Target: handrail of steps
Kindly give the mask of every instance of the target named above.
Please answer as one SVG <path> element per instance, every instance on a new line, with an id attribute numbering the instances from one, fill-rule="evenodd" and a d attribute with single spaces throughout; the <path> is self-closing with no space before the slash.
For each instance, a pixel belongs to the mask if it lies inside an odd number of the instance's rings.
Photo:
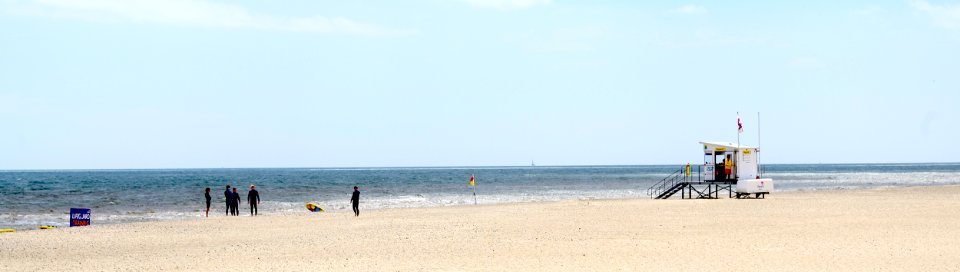
<path id="1" fill-rule="evenodd" d="M 692 166 L 690 175 L 696 175 L 696 178 L 687 175 L 686 170 L 686 166 L 682 166 L 677 170 L 672 172 L 666 177 L 647 189 L 647 195 L 651 198 L 656 198 L 666 191 L 682 182 L 687 182 L 702 181 L 703 176 L 701 165 Z"/>
<path id="2" fill-rule="evenodd" d="M 647 195 L 651 198 L 655 198 L 661 194 L 664 191 L 674 186 L 678 183 L 684 181 L 685 177 L 685 168 L 681 166 L 678 170 L 674 171 L 668 176 L 664 178 L 652 186 L 647 189 Z"/>

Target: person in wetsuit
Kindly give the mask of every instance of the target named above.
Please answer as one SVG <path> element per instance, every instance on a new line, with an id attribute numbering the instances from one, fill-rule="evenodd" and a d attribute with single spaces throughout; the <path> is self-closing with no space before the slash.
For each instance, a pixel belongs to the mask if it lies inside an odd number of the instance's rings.
<path id="1" fill-rule="evenodd" d="M 355 216 L 359 216 L 359 203 L 360 193 L 357 186 L 354 186 L 354 191 L 350 200 L 351 200 L 352 204 L 352 208 L 355 214 Z"/>
<path id="2" fill-rule="evenodd" d="M 232 214 L 235 216 L 239 216 L 239 206 L 241 202 L 239 194 L 237 191 L 237 188 L 233 188 L 232 199 L 234 201 L 232 204 Z"/>
<path id="3" fill-rule="evenodd" d="M 717 166 L 716 170 L 717 168 L 718 176 L 721 178 L 718 180 L 725 181 L 726 179 L 726 173 L 724 168 L 725 168 L 726 163 L 726 159 L 723 159 Z"/>
<path id="4" fill-rule="evenodd" d="M 224 192 L 226 208 L 225 215 L 229 215 L 232 210 L 232 204 L 233 202 L 232 198 L 232 194 L 230 190 L 231 185 L 226 185 L 226 189 Z"/>
<path id="5" fill-rule="evenodd" d="M 252 216 L 254 216 L 258 214 L 257 210 L 257 206 L 259 203 L 260 199 L 258 191 L 256 191 L 254 185 L 251 185 L 250 190 L 248 194 L 248 202 L 250 206 L 251 211 L 250 211 Z"/>
<path id="6" fill-rule="evenodd" d="M 211 198 L 212 200 L 210 193 L 211 190 L 208 186 L 205 190 L 205 195 L 204 195 L 206 202 L 206 217 L 209 217 L 209 213 L 211 202 Z"/>

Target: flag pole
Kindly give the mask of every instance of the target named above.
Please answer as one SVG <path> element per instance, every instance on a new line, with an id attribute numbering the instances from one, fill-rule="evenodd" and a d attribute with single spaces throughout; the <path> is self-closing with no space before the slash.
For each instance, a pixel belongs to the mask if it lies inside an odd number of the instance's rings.
<path id="1" fill-rule="evenodd" d="M 757 112 L 757 118 L 758 116 L 757 122 L 757 126 L 758 126 L 757 130 L 758 134 L 757 153 L 758 176 L 762 178 L 762 166 L 760 163 L 760 150 L 759 150 L 761 146 L 760 137 L 760 114 L 761 113 Z"/>
<path id="2" fill-rule="evenodd" d="M 740 113 L 738 110 L 737 115 L 737 149 L 741 148 L 740 147 L 740 123 Z"/>
<path id="3" fill-rule="evenodd" d="M 476 187 L 475 185 L 476 181 L 475 174 L 472 174 L 472 177 L 474 181 L 474 186 L 472 186 L 474 190 L 473 194 L 475 202 L 475 205 L 477 205 Z"/>
<path id="4" fill-rule="evenodd" d="M 739 168 L 739 166 L 738 155 L 740 154 L 739 149 L 741 148 L 740 143 L 740 135 L 742 132 L 742 122 L 738 111 L 737 113 L 737 120 L 738 124 L 737 135 L 737 147 L 734 152 L 734 162 L 736 162 L 735 166 L 737 171 Z M 736 170 L 736 172 L 731 173 L 734 177 L 738 179 L 738 175 Z"/>

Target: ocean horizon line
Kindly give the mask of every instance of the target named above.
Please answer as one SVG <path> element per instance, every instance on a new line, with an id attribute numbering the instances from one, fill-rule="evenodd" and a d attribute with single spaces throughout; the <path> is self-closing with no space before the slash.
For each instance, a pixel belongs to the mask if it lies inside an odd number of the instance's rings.
<path id="1" fill-rule="evenodd" d="M 305 170 L 359 170 L 422 169 L 509 169 L 536 168 L 609 168 L 632 167 L 661 167 L 680 166 L 685 164 L 560 164 L 558 165 L 463 165 L 439 166 L 321 166 L 317 167 L 305 166 L 277 167 L 191 167 L 123 168 L 34 168 L 12 169 L 0 169 L 0 172 L 47 172 L 94 171 L 159 171 L 182 170 Z M 850 166 L 863 165 L 881 166 L 886 165 L 959 165 L 960 161 L 955 162 L 832 162 L 810 163 L 762 163 L 762 165 L 769 166 L 836 165 L 846 165 Z M 701 165 L 698 163 L 691 163 L 691 165 Z"/>

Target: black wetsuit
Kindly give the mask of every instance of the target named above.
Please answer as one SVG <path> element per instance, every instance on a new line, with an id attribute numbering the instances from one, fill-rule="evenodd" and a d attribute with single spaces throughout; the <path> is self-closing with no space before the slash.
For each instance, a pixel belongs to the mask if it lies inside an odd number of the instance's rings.
<path id="1" fill-rule="evenodd" d="M 716 180 L 718 181 L 722 181 L 726 179 L 725 174 L 724 167 L 723 163 L 719 163 L 715 165 Z"/>
<path id="2" fill-rule="evenodd" d="M 212 199 L 209 192 L 205 192 L 206 208 L 208 210 L 209 210 L 211 203 L 211 199 Z"/>
<path id="3" fill-rule="evenodd" d="M 359 216 L 359 202 L 360 192 L 358 191 L 354 191 L 351 198 L 352 204 L 352 208 L 355 213 L 355 216 Z"/>
<path id="4" fill-rule="evenodd" d="M 248 202 L 250 206 L 251 211 L 251 215 L 257 215 L 257 206 L 260 200 L 258 191 L 254 190 L 256 189 L 251 189 L 248 194 Z"/>
<path id="5" fill-rule="evenodd" d="M 226 207 L 226 209 L 225 214 L 228 215 L 231 213 L 233 204 L 232 196 L 232 192 L 228 189 L 224 192 Z"/>
<path id="6" fill-rule="evenodd" d="M 240 197 L 238 192 L 233 192 L 232 195 L 232 199 L 234 202 L 233 201 L 232 213 L 234 216 L 238 216 L 239 214 L 239 205 L 241 202 Z"/>

